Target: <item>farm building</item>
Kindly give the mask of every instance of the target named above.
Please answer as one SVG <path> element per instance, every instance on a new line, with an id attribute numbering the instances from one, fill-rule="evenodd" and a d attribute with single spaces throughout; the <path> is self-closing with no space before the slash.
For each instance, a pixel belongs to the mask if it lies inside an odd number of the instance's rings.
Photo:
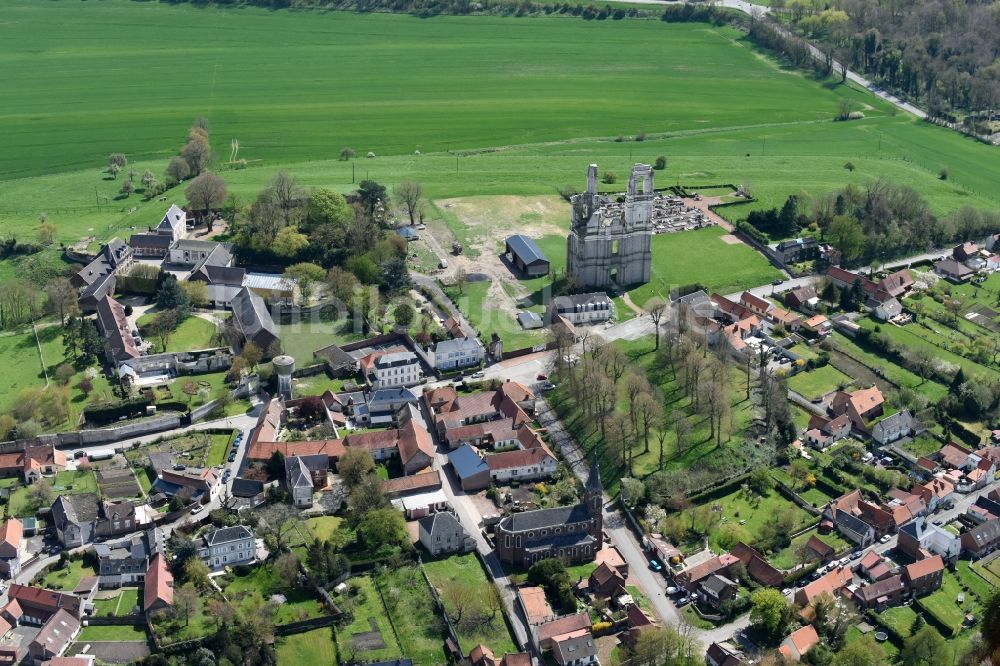
<path id="1" fill-rule="evenodd" d="M 547 275 L 550 269 L 550 262 L 538 247 L 534 240 L 521 234 L 517 234 L 506 238 L 505 253 L 507 258 L 515 268 L 527 277 L 537 277 Z"/>

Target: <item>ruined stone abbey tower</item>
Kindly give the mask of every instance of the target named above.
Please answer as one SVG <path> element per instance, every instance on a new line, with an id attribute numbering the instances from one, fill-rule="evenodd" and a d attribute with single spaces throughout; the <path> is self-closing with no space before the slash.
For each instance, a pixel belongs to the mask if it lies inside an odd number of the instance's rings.
<path id="1" fill-rule="evenodd" d="M 597 165 L 591 164 L 588 169 L 587 192 L 572 196 L 572 221 L 567 243 L 567 268 L 569 273 L 575 275 L 586 288 L 614 289 L 648 282 L 650 278 L 653 198 L 653 169 L 647 164 L 635 164 L 631 170 L 627 191 L 623 197 L 613 198 L 597 193 Z"/>

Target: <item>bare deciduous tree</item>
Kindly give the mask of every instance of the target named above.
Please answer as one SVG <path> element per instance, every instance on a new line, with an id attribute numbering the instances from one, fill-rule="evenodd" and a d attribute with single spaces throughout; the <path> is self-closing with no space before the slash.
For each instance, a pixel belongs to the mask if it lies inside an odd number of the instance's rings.
<path id="1" fill-rule="evenodd" d="M 418 209 L 423 193 L 422 184 L 412 181 L 404 181 L 393 187 L 393 195 L 396 200 L 398 205 L 402 206 L 407 212 L 411 225 L 415 224 L 415 215 Z"/>

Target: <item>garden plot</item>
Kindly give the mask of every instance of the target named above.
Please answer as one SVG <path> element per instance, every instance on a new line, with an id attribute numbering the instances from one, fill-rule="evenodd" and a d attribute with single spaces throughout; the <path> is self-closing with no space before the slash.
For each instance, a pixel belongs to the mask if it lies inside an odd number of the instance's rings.
<path id="1" fill-rule="evenodd" d="M 127 468 L 103 470 L 96 472 L 98 484 L 103 495 L 111 499 L 118 499 L 138 497 L 142 496 L 142 490 L 132 470 Z"/>

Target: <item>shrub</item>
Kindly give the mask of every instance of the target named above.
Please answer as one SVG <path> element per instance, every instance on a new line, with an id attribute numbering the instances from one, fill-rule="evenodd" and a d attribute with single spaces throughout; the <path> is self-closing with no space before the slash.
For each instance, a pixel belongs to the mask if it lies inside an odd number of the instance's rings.
<path id="1" fill-rule="evenodd" d="M 944 181 L 948 180 L 949 176 L 949 172 L 947 168 L 942 168 L 939 172 L 938 176 L 940 180 Z"/>
<path id="2" fill-rule="evenodd" d="M 624 141 L 624 136 L 620 134 L 615 138 L 615 142 L 616 142 L 620 143 Z"/>
<path id="3" fill-rule="evenodd" d="M 850 172 L 854 172 L 856 168 L 853 162 L 848 161 L 844 164 L 844 168 Z"/>
<path id="4" fill-rule="evenodd" d="M 654 163 L 654 170 L 664 170 L 667 166 L 667 157 L 662 155 L 657 157 Z"/>
<path id="5" fill-rule="evenodd" d="M 641 142 L 645 141 L 647 134 L 643 131 L 639 131 L 636 136 L 635 139 L 637 142 Z"/>
<path id="6" fill-rule="evenodd" d="M 609 171 L 605 171 L 602 176 L 602 182 L 606 184 L 614 184 L 617 180 L 617 176 L 615 172 Z"/>

